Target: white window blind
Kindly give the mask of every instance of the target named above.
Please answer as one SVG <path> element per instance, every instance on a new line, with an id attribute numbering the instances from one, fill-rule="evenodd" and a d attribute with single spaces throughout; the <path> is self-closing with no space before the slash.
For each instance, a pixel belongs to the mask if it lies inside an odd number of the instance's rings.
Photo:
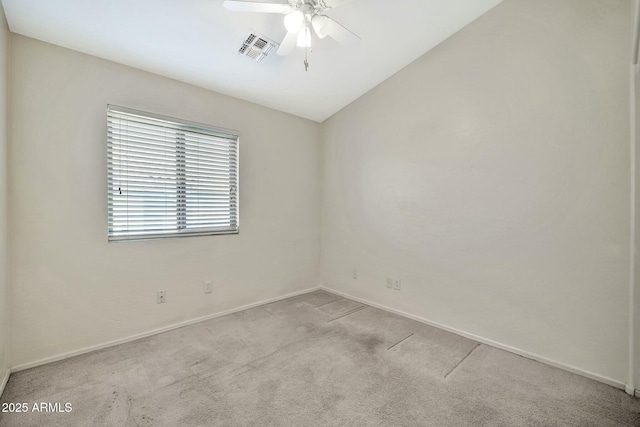
<path id="1" fill-rule="evenodd" d="M 238 233 L 238 149 L 239 137 L 235 133 L 110 105 L 107 111 L 108 178 L 108 237 L 110 241 L 231 233 Z"/>

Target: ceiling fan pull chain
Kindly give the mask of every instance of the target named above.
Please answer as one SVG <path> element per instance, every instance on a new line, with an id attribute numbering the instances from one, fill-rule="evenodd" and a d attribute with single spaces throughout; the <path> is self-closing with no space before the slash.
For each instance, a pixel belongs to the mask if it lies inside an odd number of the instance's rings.
<path id="1" fill-rule="evenodd" d="M 307 56 L 308 54 L 308 48 L 309 47 L 305 46 L 305 61 L 304 59 L 305 72 L 309 71 L 308 70 L 309 65 Z"/>

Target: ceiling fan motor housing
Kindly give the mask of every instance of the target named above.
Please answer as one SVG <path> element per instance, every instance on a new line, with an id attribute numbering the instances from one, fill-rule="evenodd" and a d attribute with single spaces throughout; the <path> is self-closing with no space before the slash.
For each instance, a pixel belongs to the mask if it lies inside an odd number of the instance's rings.
<path id="1" fill-rule="evenodd" d="M 305 15 L 305 17 L 308 13 L 311 17 L 314 14 L 322 13 L 325 10 L 329 8 L 323 0 L 289 0 L 289 4 L 292 10 L 301 10 Z"/>

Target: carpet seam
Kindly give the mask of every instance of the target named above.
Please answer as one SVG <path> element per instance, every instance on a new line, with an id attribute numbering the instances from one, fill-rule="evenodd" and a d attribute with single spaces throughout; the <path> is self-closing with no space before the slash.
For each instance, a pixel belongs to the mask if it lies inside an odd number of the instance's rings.
<path id="1" fill-rule="evenodd" d="M 415 334 L 413 333 L 410 334 L 410 335 L 399 341 L 394 344 L 387 349 L 388 350 L 392 349 L 394 347 L 410 338 Z"/>
<path id="2" fill-rule="evenodd" d="M 361 310 L 368 308 L 370 306 L 364 305 L 362 306 L 357 308 L 331 320 L 327 321 L 327 323 L 329 323 L 347 316 Z"/>
<path id="3" fill-rule="evenodd" d="M 340 300 L 344 299 L 346 298 L 338 298 L 336 299 L 326 303 L 319 306 L 314 307 L 318 309 L 325 306 Z"/>
<path id="4" fill-rule="evenodd" d="M 454 372 L 454 370 L 464 362 L 473 352 L 476 349 L 481 345 L 480 343 L 476 343 L 476 345 L 467 353 L 468 354 L 459 361 L 444 377 L 446 379 L 450 374 Z"/>

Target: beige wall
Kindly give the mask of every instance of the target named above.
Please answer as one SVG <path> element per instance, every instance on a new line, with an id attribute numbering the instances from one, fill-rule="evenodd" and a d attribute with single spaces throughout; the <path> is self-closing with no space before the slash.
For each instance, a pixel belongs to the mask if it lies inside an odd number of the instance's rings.
<path id="1" fill-rule="evenodd" d="M 627 381 L 627 343 L 630 197 L 629 134 L 629 56 L 631 1 L 609 0 L 509 0 L 501 4 L 325 122 L 322 131 L 322 277 L 325 286 L 497 342 L 620 385 Z M 403 279 L 401 292 L 385 288 L 385 276 Z M 359 271 L 358 281 L 351 278 L 353 268 Z"/>
<path id="2" fill-rule="evenodd" d="M 0 383 L 9 367 L 7 355 L 8 329 L 7 323 L 8 319 L 7 310 L 7 281 L 8 277 L 7 270 L 7 225 L 8 221 L 7 194 L 7 180 L 8 176 L 6 159 L 7 153 L 7 103 L 8 93 L 7 89 L 8 79 L 9 41 L 10 36 L 3 9 L 0 4 Z"/>
<path id="3" fill-rule="evenodd" d="M 317 286 L 319 274 L 319 124 L 114 63 L 13 34 L 11 41 L 11 94 L 10 164 L 20 165 L 10 169 L 9 186 L 11 261 L 10 276 L 11 324 L 10 359 L 12 367 L 247 304 Z M 107 243 L 106 176 L 106 107 L 110 103 L 240 131 L 240 234 L 138 242 Z M 156 290 L 167 290 L 167 303 L 156 305 Z M 213 294 L 203 295 L 203 282 L 213 280 L 215 288 Z"/>

